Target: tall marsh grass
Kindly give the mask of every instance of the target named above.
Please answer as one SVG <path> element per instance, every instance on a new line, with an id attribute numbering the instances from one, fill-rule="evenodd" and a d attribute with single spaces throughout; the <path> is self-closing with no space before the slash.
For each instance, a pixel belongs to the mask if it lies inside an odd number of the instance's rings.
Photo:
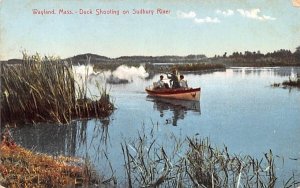
<path id="1" fill-rule="evenodd" d="M 221 64 L 205 63 L 186 63 L 184 64 L 176 64 L 171 66 L 170 69 L 175 69 L 179 71 L 201 71 L 218 70 L 224 70 L 226 68 L 225 65 Z"/>
<path id="2" fill-rule="evenodd" d="M 76 98 L 76 96 L 87 96 L 81 92 L 88 92 L 85 90 L 77 89 L 71 62 L 67 62 L 53 57 L 42 57 L 37 54 L 30 56 L 24 53 L 23 56 L 23 60 L 21 64 L 13 65 L 2 63 L 1 68 L 1 123 L 12 122 L 33 122 L 46 121 L 64 123 L 70 122 L 73 118 L 96 117 L 108 116 L 113 111 L 113 105 L 110 101 L 109 96 L 106 91 L 102 92 L 100 99 L 95 101 L 88 100 L 86 97 L 80 98 Z"/>
<path id="3" fill-rule="evenodd" d="M 248 155 L 243 156 L 231 154 L 226 147 L 220 149 L 213 146 L 207 138 L 188 137 L 184 140 L 178 140 L 174 135 L 167 147 L 158 144 L 155 137 L 152 137 L 151 134 L 139 133 L 138 138 L 130 141 L 125 141 L 121 144 L 124 158 L 128 187 L 194 187 L 212 188 L 215 187 L 250 187 L 298 187 L 300 184 L 293 175 L 288 181 L 283 182 L 278 180 L 276 173 L 276 166 L 274 160 L 274 156 L 271 150 L 261 159 L 257 159 Z"/>
<path id="4" fill-rule="evenodd" d="M 297 78 L 291 79 L 290 76 L 288 81 L 284 81 L 282 84 L 283 86 L 287 86 L 296 87 L 300 88 L 300 74 L 297 74 L 296 77 Z"/>

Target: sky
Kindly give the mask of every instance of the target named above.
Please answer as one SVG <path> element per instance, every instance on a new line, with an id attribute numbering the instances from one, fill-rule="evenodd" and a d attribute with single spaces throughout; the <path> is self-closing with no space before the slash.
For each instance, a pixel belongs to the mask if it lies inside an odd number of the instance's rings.
<path id="1" fill-rule="evenodd" d="M 21 58 L 24 51 L 30 54 L 52 55 L 64 58 L 71 57 L 78 54 L 92 53 L 113 58 L 123 56 L 142 55 L 151 56 L 174 55 L 186 56 L 192 54 L 204 54 L 209 57 L 216 55 L 230 54 L 234 52 L 257 51 L 264 53 L 286 48 L 293 52 L 297 46 L 300 46 L 300 0 L 174 0 L 38 0 L 0 0 L 0 60 L 5 60 L 13 58 Z M 56 14 L 33 14 L 34 10 L 41 12 L 53 12 Z M 166 10 L 166 14 L 158 14 L 157 9 Z M 111 11 L 119 11 L 119 15 L 113 14 L 107 14 Z M 81 9 L 93 14 L 81 14 Z M 68 11 L 74 14 L 61 14 Z M 97 15 L 101 8 L 102 14 Z"/>

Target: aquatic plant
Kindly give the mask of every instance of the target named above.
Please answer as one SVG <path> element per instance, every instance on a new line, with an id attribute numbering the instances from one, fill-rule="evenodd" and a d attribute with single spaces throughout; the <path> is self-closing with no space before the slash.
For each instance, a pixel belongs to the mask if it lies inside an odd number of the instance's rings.
<path id="1" fill-rule="evenodd" d="M 295 79 L 291 79 L 290 76 L 288 81 L 285 81 L 281 84 L 284 86 L 299 87 L 300 87 L 300 75 L 297 74 L 297 75 Z"/>
<path id="2" fill-rule="evenodd" d="M 271 83 L 271 87 L 280 87 L 281 84 L 279 83 L 275 83 L 275 81 L 272 85 Z"/>
<path id="3" fill-rule="evenodd" d="M 183 64 L 175 64 L 170 67 L 170 70 L 175 69 L 179 71 L 197 71 L 214 70 L 222 70 L 226 68 L 225 65 L 221 64 L 213 63 L 185 63 Z"/>
<path id="4" fill-rule="evenodd" d="M 274 158 L 273 154 L 271 150 L 261 159 L 256 159 L 248 155 L 244 156 L 234 155 L 230 154 L 226 146 L 222 149 L 215 148 L 206 137 L 202 139 L 197 137 L 189 138 L 188 136 L 184 141 L 177 140 L 173 135 L 173 140 L 169 142 L 168 147 L 161 146 L 156 143 L 156 139 L 150 134 L 139 133 L 138 138 L 131 141 L 123 141 L 122 148 L 126 170 L 127 180 L 129 187 L 134 187 L 138 186 L 143 187 L 275 187 L 282 183 L 277 181 Z M 297 182 L 294 176 L 287 181 L 283 183 L 282 187 L 298 186 L 300 182 Z"/>
<path id="5" fill-rule="evenodd" d="M 58 58 L 52 57 L 42 57 L 38 54 L 30 56 L 23 52 L 23 60 L 21 64 L 13 65 L 1 63 L 1 122 L 34 122 L 47 121 L 63 123 L 70 122 L 73 118 L 94 117 L 100 117 L 107 116 L 112 113 L 114 107 L 110 100 L 109 94 L 103 89 L 100 99 L 96 100 L 87 99 L 85 85 L 76 89 L 76 84 L 71 62 L 63 61 Z"/>
<path id="6" fill-rule="evenodd" d="M 300 88 L 300 76 L 298 73 L 296 77 L 297 78 L 291 79 L 291 77 L 289 77 L 289 80 L 284 81 L 281 83 L 274 83 L 270 85 L 273 87 L 279 87 L 281 86 L 285 88 L 288 87 L 296 87 Z"/>

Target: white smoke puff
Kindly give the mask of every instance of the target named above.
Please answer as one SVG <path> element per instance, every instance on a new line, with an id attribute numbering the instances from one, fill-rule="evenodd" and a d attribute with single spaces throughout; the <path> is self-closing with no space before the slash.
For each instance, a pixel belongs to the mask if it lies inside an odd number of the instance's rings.
<path id="1" fill-rule="evenodd" d="M 143 66 L 137 67 L 139 68 L 133 67 L 129 67 L 124 65 L 120 65 L 116 70 L 112 72 L 113 77 L 125 80 L 132 82 L 134 79 L 139 78 L 143 79 L 149 76 L 149 74 L 148 74 Z"/>
<path id="2" fill-rule="evenodd" d="M 90 77 L 93 75 L 95 75 L 95 73 L 92 65 L 79 65 L 77 66 L 72 66 L 73 73 L 74 73 L 75 87 L 76 90 L 86 90 L 88 86 L 88 82 L 90 82 Z"/>
<path id="3" fill-rule="evenodd" d="M 74 74 L 82 77 L 83 76 L 89 75 L 95 73 L 93 69 L 93 66 L 91 65 L 80 65 L 78 66 L 72 66 L 72 67 Z"/>
<path id="4" fill-rule="evenodd" d="M 78 66 L 73 66 L 74 77 L 76 82 L 80 85 L 83 85 L 84 82 L 87 81 L 91 84 L 97 82 L 95 81 L 101 82 L 107 80 L 111 82 L 112 83 L 121 83 L 132 82 L 137 79 L 144 79 L 150 75 L 148 74 L 143 66 L 138 67 L 129 67 L 125 65 L 122 65 L 118 67 L 115 71 L 94 72 L 93 67 L 92 65 L 80 65 Z"/>

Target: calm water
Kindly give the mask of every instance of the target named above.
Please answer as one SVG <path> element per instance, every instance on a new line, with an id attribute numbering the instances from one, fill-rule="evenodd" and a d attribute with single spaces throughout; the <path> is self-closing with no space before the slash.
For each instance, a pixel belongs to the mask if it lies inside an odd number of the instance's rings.
<path id="1" fill-rule="evenodd" d="M 274 82 L 280 83 L 288 78 L 291 74 L 300 73 L 300 68 L 232 68 L 225 71 L 199 75 L 195 74 L 186 74 L 185 76 L 190 86 L 195 87 L 202 86 L 200 103 L 187 103 L 158 100 L 147 97 L 144 88 L 160 78 L 156 74 L 153 79 L 133 78 L 134 81 L 128 84 L 110 86 L 110 91 L 117 109 L 109 119 L 103 120 L 91 120 L 84 122 L 72 122 L 73 126 L 55 126 L 43 124 L 36 126 L 26 126 L 14 129 L 13 134 L 17 142 L 28 148 L 32 148 L 38 151 L 54 154 L 61 154 L 88 157 L 100 172 L 107 174 L 111 173 L 103 153 L 107 154 L 118 176 L 123 176 L 125 172 L 122 171 L 124 162 L 120 144 L 125 140 L 137 137 L 137 133 L 143 129 L 147 134 L 154 128 L 156 137 L 158 143 L 167 147 L 171 145 L 169 138 L 173 135 L 183 139 L 187 136 L 209 137 L 213 145 L 222 148 L 225 144 L 229 149 L 229 153 L 241 155 L 250 155 L 260 159 L 271 149 L 274 155 L 277 155 L 277 168 L 279 176 L 283 178 L 294 173 L 300 177 L 300 89 L 286 89 L 269 87 Z M 95 86 L 91 85 L 91 91 L 96 94 Z M 282 161 L 284 157 L 284 166 Z"/>

